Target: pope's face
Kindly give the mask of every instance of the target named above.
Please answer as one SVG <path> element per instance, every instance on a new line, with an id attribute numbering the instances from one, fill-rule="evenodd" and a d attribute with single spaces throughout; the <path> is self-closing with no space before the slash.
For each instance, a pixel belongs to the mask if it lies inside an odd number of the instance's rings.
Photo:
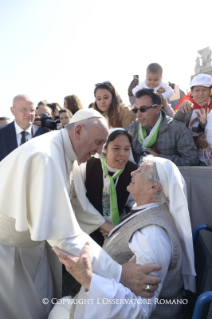
<path id="1" fill-rule="evenodd" d="M 80 132 L 80 138 L 76 149 L 75 150 L 77 157 L 78 163 L 82 163 L 87 161 L 93 155 L 97 153 L 101 155 L 103 146 L 106 142 L 108 135 L 108 128 L 99 126 L 94 126 L 86 130 L 82 125 L 82 128 Z"/>

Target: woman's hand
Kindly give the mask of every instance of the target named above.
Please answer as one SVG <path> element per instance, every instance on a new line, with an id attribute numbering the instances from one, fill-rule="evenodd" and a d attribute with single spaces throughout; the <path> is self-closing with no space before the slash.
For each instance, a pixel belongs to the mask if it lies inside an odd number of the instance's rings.
<path id="1" fill-rule="evenodd" d="M 200 123 L 201 126 L 204 127 L 206 126 L 207 122 L 207 113 L 206 113 L 204 108 L 200 109 L 202 110 L 197 110 L 198 115 L 198 119 Z"/>
<path id="2" fill-rule="evenodd" d="M 193 103 L 190 102 L 190 101 L 187 101 L 183 102 L 181 105 L 180 103 L 179 110 L 180 112 L 185 113 L 186 113 L 193 110 Z"/>
<path id="3" fill-rule="evenodd" d="M 109 233 L 115 226 L 107 222 L 103 223 L 99 229 L 99 230 L 102 234 L 104 236 L 108 236 Z"/>

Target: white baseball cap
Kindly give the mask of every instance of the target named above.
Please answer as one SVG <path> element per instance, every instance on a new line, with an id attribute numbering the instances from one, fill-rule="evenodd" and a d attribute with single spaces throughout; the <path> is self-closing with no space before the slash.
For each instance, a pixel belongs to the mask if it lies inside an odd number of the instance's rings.
<path id="1" fill-rule="evenodd" d="M 190 87 L 197 86 L 211 87 L 212 85 L 212 77 L 210 75 L 204 74 L 200 74 L 196 76 L 192 79 L 190 86 Z"/>

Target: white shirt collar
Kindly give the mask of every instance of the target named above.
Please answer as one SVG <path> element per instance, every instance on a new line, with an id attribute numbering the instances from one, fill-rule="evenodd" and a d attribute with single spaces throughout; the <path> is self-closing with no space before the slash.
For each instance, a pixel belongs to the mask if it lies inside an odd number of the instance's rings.
<path id="1" fill-rule="evenodd" d="M 142 210 L 142 209 L 150 207 L 156 204 L 157 203 L 149 203 L 144 205 L 138 206 L 137 207 L 135 203 L 134 206 L 133 205 L 132 210 Z"/>
<path id="2" fill-rule="evenodd" d="M 27 131 L 31 136 L 31 129 L 32 125 L 31 125 L 26 129 L 25 130 L 23 129 L 19 126 L 18 125 L 15 120 L 14 122 L 16 133 L 16 135 L 20 134 L 22 131 Z"/>
<path id="3" fill-rule="evenodd" d="M 77 156 L 75 152 L 74 151 L 71 141 L 68 134 L 68 131 L 64 128 L 65 129 L 61 129 L 60 132 L 62 136 L 62 139 L 64 143 L 64 148 L 65 154 L 69 160 L 73 162 L 73 161 L 77 160 Z"/>
<path id="4" fill-rule="evenodd" d="M 113 233 L 113 232 L 124 224 L 131 219 L 145 211 L 151 208 L 159 206 L 161 204 L 155 203 L 150 203 L 140 206 L 133 206 L 132 210 L 133 209 L 135 210 L 139 210 L 139 211 L 132 215 L 131 215 L 127 218 L 117 225 L 109 232 L 108 237 L 110 237 Z"/>

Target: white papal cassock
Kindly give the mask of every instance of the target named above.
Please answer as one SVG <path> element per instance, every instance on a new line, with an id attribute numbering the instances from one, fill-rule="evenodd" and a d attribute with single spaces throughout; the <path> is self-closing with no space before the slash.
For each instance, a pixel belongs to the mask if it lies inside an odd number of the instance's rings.
<path id="1" fill-rule="evenodd" d="M 1 178 L 0 189 L 0 274 L 1 281 L 0 290 L 0 318 L 17 319 L 46 319 L 52 306 L 51 299 L 61 297 L 62 282 L 61 266 L 57 257 L 53 252 L 50 246 L 57 246 L 71 254 L 78 255 L 88 239 L 91 243 L 91 250 L 90 257 L 92 264 L 93 272 L 102 276 L 116 279 L 120 271 L 120 266 L 107 255 L 86 233 L 90 233 L 103 224 L 104 220 L 86 198 L 84 185 L 80 175 L 76 161 L 76 155 L 73 149 L 66 128 L 56 132 L 51 132 L 31 140 L 15 150 L 0 163 L 0 174 Z M 74 186 L 81 204 L 81 206 L 77 198 L 72 198 L 72 205 L 70 201 L 70 193 L 72 189 L 70 181 L 70 175 L 73 164 L 75 167 Z"/>

